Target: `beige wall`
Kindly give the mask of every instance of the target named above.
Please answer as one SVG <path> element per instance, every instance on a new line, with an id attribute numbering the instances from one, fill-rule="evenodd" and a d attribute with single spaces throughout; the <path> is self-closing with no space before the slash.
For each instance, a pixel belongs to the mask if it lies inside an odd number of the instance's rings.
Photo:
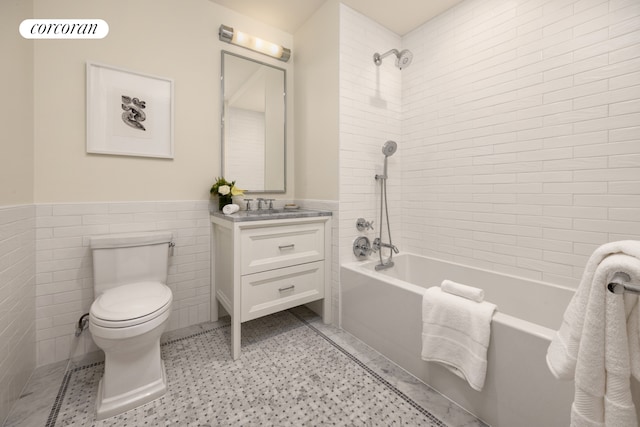
<path id="1" fill-rule="evenodd" d="M 4 423 L 14 402 L 18 399 L 35 365 L 35 210 L 32 205 L 34 199 L 33 172 L 33 110 L 33 43 L 22 38 L 18 32 L 18 27 L 21 21 L 32 17 L 32 2 L 21 0 L 1 0 L 0 5 L 0 54 L 2 58 L 0 69 L 0 91 L 2 98 L 0 105 L 0 219 L 0 319 L 0 426 Z"/>
<path id="2" fill-rule="evenodd" d="M 295 50 L 297 54 L 295 58 L 296 74 L 295 91 L 296 153 L 295 157 L 296 171 L 296 199 L 338 200 L 338 175 L 339 137 L 338 133 L 339 75 L 339 1 L 329 0 L 295 33 Z"/>
<path id="3" fill-rule="evenodd" d="M 217 28 L 223 23 L 287 46 L 292 46 L 292 35 L 260 23 L 206 0 L 153 0 L 88 2 L 83 0 L 34 0 L 34 16 L 45 18 L 89 18 L 104 19 L 110 26 L 109 36 L 101 40 L 41 40 L 35 42 L 35 202 L 64 202 L 171 200 L 195 200 L 209 198 L 208 191 L 215 177 L 220 174 L 220 133 L 219 129 L 220 103 L 220 53 L 223 49 L 288 68 L 292 79 L 291 65 L 218 41 Z M 174 80 L 174 130 L 175 160 L 87 154 L 85 143 L 85 61 L 97 62 Z M 289 191 L 293 196 L 292 179 L 287 183 Z M 290 119 L 290 136 L 294 130 Z"/>
<path id="4" fill-rule="evenodd" d="M 0 4 L 0 52 L 3 58 L 0 70 L 0 89 L 3 99 L 0 103 L 0 130 L 2 128 L 0 160 L 0 205 L 15 205 L 33 202 L 33 83 L 33 42 L 23 39 L 18 32 L 18 26 L 22 20 L 32 17 L 32 5 L 31 1 L 13 0 L 2 0 Z"/>

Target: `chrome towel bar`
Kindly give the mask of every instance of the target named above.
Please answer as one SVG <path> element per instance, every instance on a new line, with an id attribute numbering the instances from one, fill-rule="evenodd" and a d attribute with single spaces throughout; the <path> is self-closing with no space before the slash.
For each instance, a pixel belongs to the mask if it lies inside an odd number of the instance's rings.
<path id="1" fill-rule="evenodd" d="M 626 283 L 631 281 L 629 274 L 622 272 L 617 272 L 613 277 L 607 287 L 610 292 L 617 294 L 621 294 L 626 292 L 640 295 L 640 285 L 636 285 L 628 283 Z"/>

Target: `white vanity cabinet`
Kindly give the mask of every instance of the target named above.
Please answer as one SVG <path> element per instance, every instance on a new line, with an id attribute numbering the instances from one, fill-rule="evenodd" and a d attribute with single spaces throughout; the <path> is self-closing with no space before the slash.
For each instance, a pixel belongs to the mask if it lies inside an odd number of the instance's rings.
<path id="1" fill-rule="evenodd" d="M 231 316 L 232 356 L 236 360 L 240 355 L 241 323 L 299 305 L 321 300 L 323 321 L 328 324 L 331 320 L 331 276 L 330 272 L 331 228 L 329 213 L 317 212 L 318 216 L 286 216 L 280 217 L 276 215 L 250 216 L 246 213 L 235 214 L 228 217 L 218 214 L 212 214 L 212 302 L 212 321 L 217 319 L 217 300 Z"/>

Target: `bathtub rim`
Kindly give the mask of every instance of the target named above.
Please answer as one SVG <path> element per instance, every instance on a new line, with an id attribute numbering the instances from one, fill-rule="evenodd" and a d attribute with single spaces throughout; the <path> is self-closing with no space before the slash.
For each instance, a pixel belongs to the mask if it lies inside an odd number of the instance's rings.
<path id="1" fill-rule="evenodd" d="M 341 263 L 340 268 L 345 268 L 358 273 L 363 274 L 371 278 L 392 284 L 406 291 L 422 295 L 427 288 L 396 278 L 377 272 L 372 266 L 379 261 L 371 259 Z M 499 323 L 508 325 L 520 331 L 526 332 L 546 340 L 551 341 L 556 334 L 556 330 L 507 314 L 500 312 L 498 307 L 493 317 L 493 321 Z M 515 275 L 482 268 L 434 257 L 407 252 L 403 252 L 395 257 L 413 256 L 447 264 L 458 267 L 469 268 L 487 273 L 494 274 L 514 279 L 527 281 L 541 286 L 545 286 L 575 293 L 576 289 L 570 287 Z"/>

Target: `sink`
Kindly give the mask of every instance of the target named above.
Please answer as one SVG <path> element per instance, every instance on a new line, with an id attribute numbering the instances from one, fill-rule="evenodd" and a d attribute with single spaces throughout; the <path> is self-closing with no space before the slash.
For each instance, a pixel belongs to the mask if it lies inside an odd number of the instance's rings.
<path id="1" fill-rule="evenodd" d="M 239 221 L 256 221 L 276 219 L 283 219 L 300 218 L 322 216 L 330 216 L 331 212 L 327 211 L 300 209 L 286 209 L 281 208 L 277 209 L 250 210 L 250 211 L 242 210 L 231 215 L 225 215 L 221 212 L 217 211 L 212 213 L 213 215 L 226 220 L 234 222 Z"/>
<path id="2" fill-rule="evenodd" d="M 265 209 L 261 210 L 241 211 L 241 214 L 248 216 L 277 216 L 282 217 L 299 216 L 304 213 L 309 211 L 298 209 L 285 209 L 279 208 L 281 209 Z"/>
<path id="3" fill-rule="evenodd" d="M 295 210 L 275 209 L 265 209 L 261 210 L 258 210 L 244 211 L 246 215 L 253 216 L 266 216 L 278 214 L 284 214 L 293 213 L 297 212 Z"/>
<path id="4" fill-rule="evenodd" d="M 283 211 L 280 209 L 264 209 L 262 210 L 256 210 L 246 211 L 247 216 L 248 215 L 268 215 L 273 214 L 280 213 Z"/>

